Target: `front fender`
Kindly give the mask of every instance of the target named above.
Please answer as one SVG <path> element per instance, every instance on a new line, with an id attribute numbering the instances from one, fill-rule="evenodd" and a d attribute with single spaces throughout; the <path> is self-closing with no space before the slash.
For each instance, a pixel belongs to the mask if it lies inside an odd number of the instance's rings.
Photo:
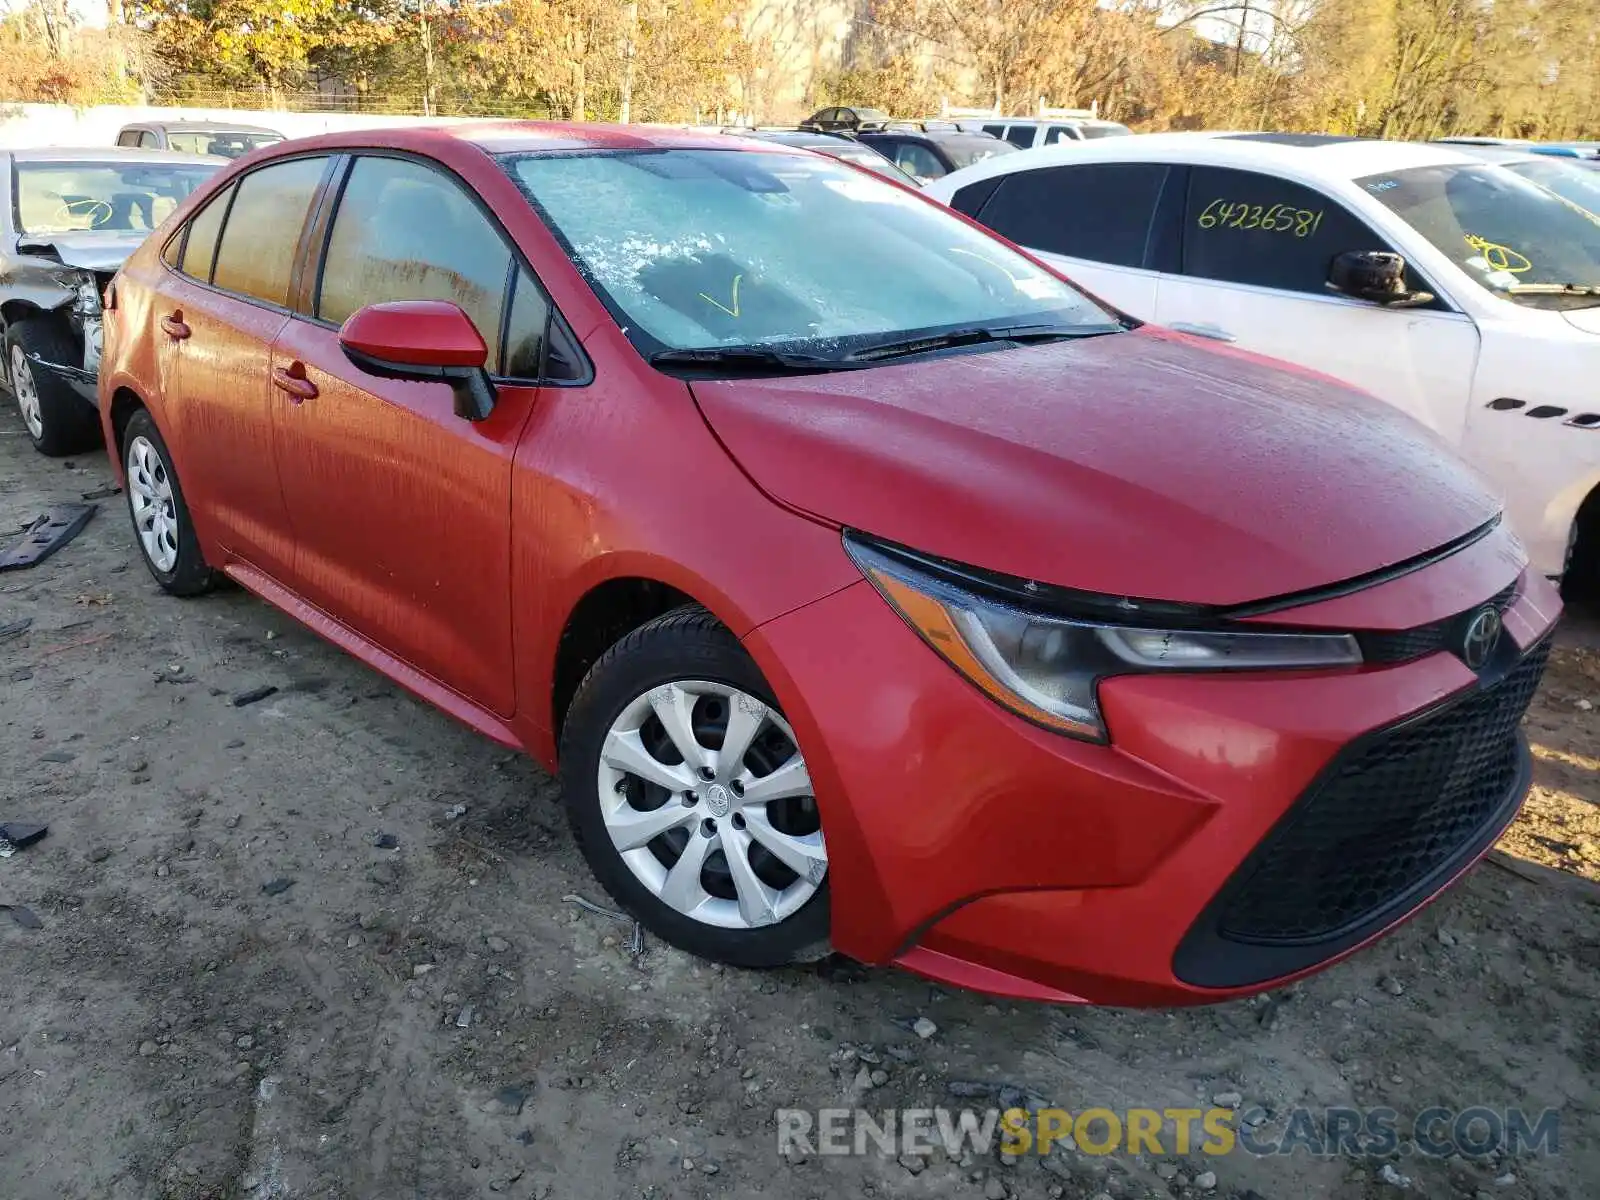
<path id="1" fill-rule="evenodd" d="M 0 307 L 7 315 L 7 321 L 17 320 L 11 314 L 19 308 L 50 312 L 69 305 L 75 297 L 75 288 L 67 281 L 69 276 L 81 274 L 78 270 L 56 262 L 29 257 L 23 257 L 13 261 L 11 269 L 0 276 Z"/>

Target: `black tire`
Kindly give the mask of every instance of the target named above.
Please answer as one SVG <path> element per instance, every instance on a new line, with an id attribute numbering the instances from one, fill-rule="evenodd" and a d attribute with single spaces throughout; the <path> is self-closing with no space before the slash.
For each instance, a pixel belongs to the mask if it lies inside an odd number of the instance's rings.
<path id="1" fill-rule="evenodd" d="M 97 411 L 64 380 L 25 361 L 19 369 L 26 372 L 38 402 L 40 430 L 37 434 L 24 418 L 24 425 L 35 448 L 46 456 L 61 457 L 93 449 L 101 440 L 101 430 Z M 13 350 L 48 361 L 70 365 L 81 359 L 81 352 L 56 318 L 37 315 L 10 325 L 5 330 L 4 345 L 7 379 L 14 403 L 21 404 L 21 388 L 29 384 L 15 378 L 18 368 Z"/>
<path id="2" fill-rule="evenodd" d="M 127 497 L 130 518 L 142 559 L 159 585 L 170 594 L 184 597 L 200 595 L 213 589 L 219 581 L 219 576 L 206 562 L 198 542 L 171 454 L 148 410 L 141 409 L 133 414 L 125 429 L 119 451 L 124 468 L 129 472 L 128 486 L 124 490 Z M 157 457 L 166 482 L 170 485 L 172 514 L 176 521 L 176 560 L 164 570 L 153 558 L 144 541 L 135 509 L 136 492 L 129 456 L 137 444 L 148 445 Z"/>
<path id="3" fill-rule="evenodd" d="M 1600 615 L 1600 491 L 1586 500 L 1580 509 L 1576 523 L 1577 535 L 1562 581 L 1562 597 L 1568 603 Z"/>
<path id="4" fill-rule="evenodd" d="M 614 901 L 663 941 L 702 958 L 748 968 L 766 968 L 813 960 L 830 953 L 829 881 L 824 877 L 814 893 L 793 914 L 775 924 L 752 929 L 731 929 L 701 922 L 665 904 L 635 876 L 612 841 L 601 812 L 598 776 L 603 743 L 614 722 L 632 702 L 665 683 L 692 679 L 727 685 L 748 693 L 781 713 L 766 681 L 735 637 L 705 609 L 694 606 L 676 609 L 640 627 L 611 647 L 588 672 L 571 703 L 561 735 L 559 775 L 572 832 L 593 873 Z"/>

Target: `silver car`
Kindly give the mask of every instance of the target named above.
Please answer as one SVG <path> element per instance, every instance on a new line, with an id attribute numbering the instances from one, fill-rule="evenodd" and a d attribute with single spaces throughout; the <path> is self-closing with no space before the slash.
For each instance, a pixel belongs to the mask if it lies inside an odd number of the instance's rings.
<path id="1" fill-rule="evenodd" d="M 226 163 L 225 159 L 196 155 L 110 148 L 76 149 L 0 150 L 0 388 L 11 392 L 36 449 L 57 457 L 91 446 L 99 435 L 94 406 L 102 337 L 102 300 L 106 286 L 126 258 L 183 200 Z"/>
<path id="2" fill-rule="evenodd" d="M 271 145 L 285 140 L 283 133 L 269 128 L 221 122 L 189 121 L 154 121 L 125 125 L 119 133 L 116 144 L 124 147 L 167 150 L 219 156 L 231 159 L 239 157 L 262 146 Z"/>

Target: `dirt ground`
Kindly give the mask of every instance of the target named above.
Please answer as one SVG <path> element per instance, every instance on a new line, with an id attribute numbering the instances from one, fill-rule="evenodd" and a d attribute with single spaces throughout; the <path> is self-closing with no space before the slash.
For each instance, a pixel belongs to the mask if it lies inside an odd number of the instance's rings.
<path id="1" fill-rule="evenodd" d="M 136 555 L 120 496 L 110 497 L 79 539 L 39 568 L 0 575 L 0 625 L 32 618 L 27 631 L 0 639 L 0 820 L 48 820 L 50 836 L 0 863 L 0 904 L 26 904 L 42 925 L 28 930 L 0 911 L 0 1198 L 285 1198 L 937 1197 L 1452 1197 L 1559 1200 L 1596 1194 L 1600 1058 L 1600 758 L 1600 631 L 1570 622 L 1528 725 L 1538 748 L 1538 790 L 1503 847 L 1514 858 L 1481 867 L 1412 924 L 1354 960 L 1270 999 L 1171 1013 L 1013 1006 L 838 961 L 770 974 L 723 971 L 654 944 L 631 959 L 627 927 L 564 900 L 572 894 L 603 902 L 569 839 L 550 779 L 417 701 L 239 590 L 187 603 L 161 597 Z M 1059 1154 L 1043 1160 L 778 1156 L 774 1109 L 972 1104 L 973 1081 L 1014 1088 L 1068 1108 L 1187 1107 L 1234 1092 L 1280 1126 L 1295 1106 L 1556 1108 L 1560 1154 L 1510 1160 L 1349 1159 Z M 110 480 L 98 455 L 65 466 L 34 456 L 11 412 L 0 420 L 0 543 L 50 502 L 75 501 Z M 234 698 L 265 686 L 277 692 L 243 707 Z M 938 1026 L 926 1039 L 910 1029 L 919 1016 Z"/>

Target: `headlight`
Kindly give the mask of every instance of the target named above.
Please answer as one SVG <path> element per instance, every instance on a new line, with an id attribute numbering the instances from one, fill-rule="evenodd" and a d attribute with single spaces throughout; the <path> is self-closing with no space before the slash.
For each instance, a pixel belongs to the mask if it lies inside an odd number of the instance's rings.
<path id="1" fill-rule="evenodd" d="M 1040 613 L 984 595 L 848 537 L 845 549 L 879 591 L 922 638 L 954 668 L 1007 709 L 1046 728 L 1081 738 L 1103 742 L 1107 736 L 1097 703 L 1097 681 L 1110 675 L 1173 670 L 1208 671 L 1324 668 L 1358 664 L 1363 660 L 1355 638 L 1345 634 L 1312 634 L 1152 627 Z"/>
<path id="2" fill-rule="evenodd" d="M 93 274 L 78 274 L 70 282 L 74 293 L 73 309 L 82 319 L 86 319 L 99 316 L 102 308 L 101 296 Z"/>

